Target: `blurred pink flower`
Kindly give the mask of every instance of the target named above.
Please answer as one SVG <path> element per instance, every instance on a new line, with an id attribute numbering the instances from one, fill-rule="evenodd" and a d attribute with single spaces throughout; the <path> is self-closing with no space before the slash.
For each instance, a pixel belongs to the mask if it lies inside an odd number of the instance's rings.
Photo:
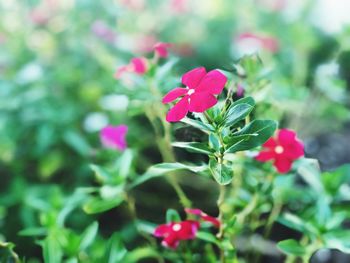
<path id="1" fill-rule="evenodd" d="M 156 36 L 152 34 L 148 34 L 146 35 L 141 35 L 137 37 L 136 36 L 135 44 L 136 42 L 135 52 L 140 53 L 148 53 L 153 51 L 155 45 L 157 44 L 158 40 Z"/>
<path id="2" fill-rule="evenodd" d="M 115 41 L 116 35 L 105 22 L 100 20 L 96 20 L 92 25 L 91 29 L 94 34 L 98 37 L 102 39 L 107 42 L 111 43 Z"/>
<path id="3" fill-rule="evenodd" d="M 100 131 L 100 139 L 103 145 L 108 148 L 115 149 L 122 151 L 126 149 L 127 147 L 126 139 L 125 139 L 128 128 L 126 125 L 120 125 L 116 126 L 108 125 Z"/>
<path id="4" fill-rule="evenodd" d="M 145 1 L 143 0 L 119 0 L 119 4 L 125 7 L 136 11 L 140 11 L 140 10 L 144 9 L 145 5 Z"/>
<path id="5" fill-rule="evenodd" d="M 172 90 L 165 95 L 162 101 L 164 104 L 169 103 L 181 97 L 182 97 L 168 112 L 166 118 L 167 122 L 176 122 L 185 117 L 188 112 L 203 112 L 214 106 L 217 102 L 215 95 L 219 95 L 222 91 L 227 81 L 226 76 L 217 70 L 213 70 L 207 73 L 205 67 L 198 67 L 184 74 L 182 78 L 182 82 L 187 88 L 183 88 L 179 87 Z"/>
<path id="6" fill-rule="evenodd" d="M 159 225 L 155 230 L 154 232 L 154 236 L 163 238 L 162 245 L 169 248 L 176 249 L 179 244 L 181 240 L 188 240 L 195 239 L 198 230 L 200 226 L 200 223 L 196 221 L 190 220 L 184 220 L 186 221 L 177 222 L 173 222 L 166 224 Z"/>
<path id="7" fill-rule="evenodd" d="M 238 47 L 242 53 L 252 53 L 260 51 L 261 49 L 266 50 L 272 53 L 274 53 L 278 51 L 279 47 L 278 41 L 276 38 L 254 34 L 249 32 L 247 32 L 239 35 L 237 39 L 236 38 L 236 43 Z"/>
<path id="8" fill-rule="evenodd" d="M 188 0 L 170 0 L 170 6 L 171 10 L 177 13 L 184 13 L 188 11 Z"/>
<path id="9" fill-rule="evenodd" d="M 148 62 L 146 58 L 142 57 L 137 57 L 131 59 L 130 63 L 119 68 L 114 75 L 114 77 L 118 79 L 122 77 L 123 74 L 127 72 L 132 73 L 134 73 L 138 75 L 142 75 L 146 73 L 148 69 Z"/>
<path id="10" fill-rule="evenodd" d="M 256 0 L 257 4 L 261 6 L 261 7 L 269 10 L 272 11 L 276 12 L 277 11 L 281 11 L 285 9 L 287 5 L 287 1 L 289 0 Z"/>
<path id="11" fill-rule="evenodd" d="M 272 160 L 275 167 L 279 173 L 287 173 L 291 169 L 293 161 L 300 158 L 300 157 L 304 156 L 304 146 L 302 142 L 296 137 L 296 132 L 288 129 L 282 129 L 277 131 L 277 136 L 271 138 L 263 144 L 263 149 L 256 157 L 257 160 L 261 162 L 266 162 Z"/>
<path id="12" fill-rule="evenodd" d="M 179 43 L 175 44 L 172 44 L 172 51 L 180 56 L 188 57 L 191 56 L 195 53 L 194 49 L 192 45 L 188 43 Z"/>
<path id="13" fill-rule="evenodd" d="M 208 222 L 212 223 L 215 227 L 220 228 L 220 220 L 214 217 L 210 216 L 204 212 L 202 210 L 198 209 L 185 208 L 185 212 L 188 214 L 190 214 L 198 216 L 203 220 Z"/>
<path id="14" fill-rule="evenodd" d="M 159 43 L 155 44 L 153 48 L 154 48 L 155 54 L 159 57 L 164 58 L 168 57 L 168 50 L 171 46 L 171 44 L 170 43 L 158 42 Z"/>

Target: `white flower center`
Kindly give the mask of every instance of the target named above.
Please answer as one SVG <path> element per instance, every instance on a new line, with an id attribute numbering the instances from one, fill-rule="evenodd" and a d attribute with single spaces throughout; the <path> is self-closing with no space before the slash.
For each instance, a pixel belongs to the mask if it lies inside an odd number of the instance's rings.
<path id="1" fill-rule="evenodd" d="M 284 148 L 281 146 L 276 146 L 275 148 L 275 152 L 278 154 L 280 154 L 284 152 Z"/>
<path id="2" fill-rule="evenodd" d="M 174 231 L 178 231 L 182 228 L 180 224 L 174 224 L 172 228 L 173 230 Z"/>
<path id="3" fill-rule="evenodd" d="M 188 93 L 186 94 L 191 95 L 196 92 L 195 91 L 194 89 L 193 89 L 189 89 Z"/>

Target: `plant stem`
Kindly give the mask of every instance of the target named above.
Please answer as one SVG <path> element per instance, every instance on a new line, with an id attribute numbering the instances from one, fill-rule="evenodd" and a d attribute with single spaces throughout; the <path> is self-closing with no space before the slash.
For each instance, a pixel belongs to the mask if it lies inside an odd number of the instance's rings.
<path id="1" fill-rule="evenodd" d="M 163 162 L 175 162 L 176 160 L 171 143 L 171 129 L 170 124 L 165 121 L 166 110 L 163 104 L 158 103 L 154 103 L 151 107 L 152 111 L 148 112 L 147 116 L 153 127 L 155 131 L 156 135 L 156 139 L 157 145 L 163 160 Z M 180 201 L 183 206 L 189 208 L 192 206 L 191 202 L 182 189 L 176 178 L 176 173 L 169 173 L 166 178 L 169 183 L 174 189 L 177 194 Z M 151 92 L 155 97 L 159 98 L 162 96 L 158 90 L 154 85 L 152 80 L 149 80 L 149 87 Z M 161 133 L 157 124 L 157 119 L 159 119 L 163 129 L 163 133 Z"/>

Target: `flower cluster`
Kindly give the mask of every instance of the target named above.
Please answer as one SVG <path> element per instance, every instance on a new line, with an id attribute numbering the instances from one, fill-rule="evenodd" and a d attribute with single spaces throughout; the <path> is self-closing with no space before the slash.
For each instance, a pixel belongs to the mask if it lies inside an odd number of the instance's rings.
<path id="1" fill-rule="evenodd" d="M 123 75 L 125 73 L 133 73 L 137 75 L 142 75 L 146 73 L 149 70 L 151 62 L 146 58 L 144 57 L 134 57 L 136 58 L 132 58 L 128 64 L 120 67 L 120 69 L 119 67 L 114 75 L 115 79 L 120 79 Z M 169 53 L 169 51 L 168 51 L 172 44 L 168 43 L 159 42 L 154 45 L 153 49 L 156 56 L 160 58 L 164 58 L 168 57 Z"/>
<path id="2" fill-rule="evenodd" d="M 179 222 L 172 222 L 165 224 L 160 225 L 156 228 L 153 235 L 159 238 L 163 238 L 162 245 L 169 248 L 176 249 L 179 244 L 181 240 L 191 240 L 196 238 L 196 235 L 200 227 L 200 223 L 199 219 L 212 223 L 216 227 L 220 228 L 220 222 L 218 219 L 208 215 L 199 209 L 192 209 L 186 208 L 185 212 L 190 215 L 195 215 L 200 218 L 197 220 L 186 220 Z"/>
<path id="3" fill-rule="evenodd" d="M 263 144 L 263 149 L 256 157 L 257 160 L 261 162 L 265 162 L 273 160 L 273 164 L 279 173 L 286 173 L 290 171 L 294 160 L 304 156 L 304 146 L 302 142 L 296 137 L 296 133 L 294 131 L 287 129 L 282 129 L 277 132 L 277 136 L 270 139 Z"/>

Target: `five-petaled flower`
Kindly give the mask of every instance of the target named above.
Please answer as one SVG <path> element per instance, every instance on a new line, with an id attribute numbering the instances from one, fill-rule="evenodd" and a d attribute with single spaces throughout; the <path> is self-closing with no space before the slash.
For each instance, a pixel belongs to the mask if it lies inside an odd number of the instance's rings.
<path id="1" fill-rule="evenodd" d="M 303 156 L 304 156 L 304 146 L 302 142 L 296 137 L 296 133 L 294 131 L 287 129 L 282 129 L 277 132 L 277 136 L 271 138 L 263 144 L 263 150 L 255 157 L 259 161 L 264 162 L 272 160 L 274 161 L 274 165 L 279 173 L 287 173 L 291 168 L 293 161 Z"/>
<path id="2" fill-rule="evenodd" d="M 171 46 L 171 44 L 169 43 L 159 42 L 155 44 L 153 48 L 155 52 L 155 54 L 159 57 L 164 58 L 168 57 L 168 52 L 169 54 L 168 50 Z"/>
<path id="3" fill-rule="evenodd" d="M 203 112 L 212 107 L 217 103 L 217 99 L 214 95 L 219 95 L 222 91 L 227 81 L 227 77 L 218 70 L 212 70 L 207 73 L 204 67 L 198 67 L 186 73 L 182 77 L 182 83 L 187 87 L 185 88 L 178 87 L 172 90 L 164 96 L 162 102 L 165 104 L 173 101 L 182 96 L 183 96 L 169 111 L 165 119 L 169 122 L 174 122 L 179 121 L 186 116 L 187 112 Z"/>
<path id="4" fill-rule="evenodd" d="M 118 79 L 121 78 L 122 75 L 127 72 L 134 73 L 138 75 L 142 75 L 146 73 L 148 69 L 148 62 L 146 58 L 142 57 L 137 57 L 131 59 L 129 64 L 123 66 L 118 69 L 114 75 L 114 77 Z"/>
<path id="5" fill-rule="evenodd" d="M 168 247 L 174 249 L 176 249 L 179 244 L 181 240 L 190 240 L 195 238 L 198 230 L 200 226 L 200 223 L 196 221 L 190 220 L 184 220 L 186 221 L 177 222 L 173 222 L 166 224 L 159 225 L 155 230 L 154 232 L 154 236 L 163 238 L 162 243 L 163 246 Z"/>
<path id="6" fill-rule="evenodd" d="M 210 216 L 201 210 L 199 209 L 194 208 L 194 209 L 189 208 L 185 208 L 185 212 L 188 214 L 196 215 L 197 216 L 204 221 L 209 222 L 215 226 L 215 227 L 220 228 L 220 220 L 214 217 Z"/>
<path id="7" fill-rule="evenodd" d="M 126 139 L 125 139 L 128 128 L 126 125 L 121 125 L 115 126 L 109 125 L 105 127 L 100 131 L 100 139 L 103 145 L 108 148 L 115 149 L 122 151 L 126 149 L 127 147 Z"/>

